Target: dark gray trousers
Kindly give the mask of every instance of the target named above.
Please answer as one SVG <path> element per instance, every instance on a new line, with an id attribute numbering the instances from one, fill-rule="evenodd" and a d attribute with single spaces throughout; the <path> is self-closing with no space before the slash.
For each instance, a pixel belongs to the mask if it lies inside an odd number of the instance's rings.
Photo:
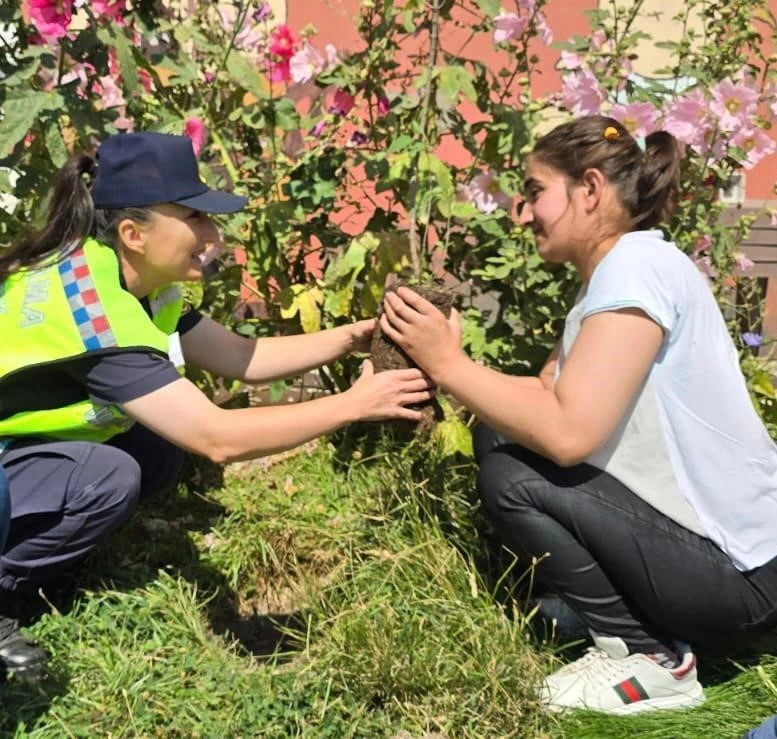
<path id="1" fill-rule="evenodd" d="M 564 468 L 500 436 L 483 424 L 475 429 L 475 449 L 479 467 L 478 487 L 485 512 L 505 545 L 527 565 L 536 557 L 535 578 L 571 606 L 590 629 L 602 634 L 621 637 L 633 652 L 652 651 L 657 643 L 669 645 L 671 638 L 714 649 L 736 644 L 777 625 L 777 558 L 750 572 L 739 572 L 726 554 L 709 540 L 671 521 L 605 472 L 585 464 Z"/>
<path id="2" fill-rule="evenodd" d="M 9 449 L 0 460 L 8 480 L 11 505 L 11 520 L 8 536 L 0 563 L 0 588 L 7 590 L 34 590 L 56 575 L 70 569 L 84 557 L 108 534 L 126 522 L 141 496 L 153 494 L 176 480 L 183 460 L 183 451 L 136 423 L 129 431 L 104 444 L 85 442 L 54 442 L 34 443 Z"/>

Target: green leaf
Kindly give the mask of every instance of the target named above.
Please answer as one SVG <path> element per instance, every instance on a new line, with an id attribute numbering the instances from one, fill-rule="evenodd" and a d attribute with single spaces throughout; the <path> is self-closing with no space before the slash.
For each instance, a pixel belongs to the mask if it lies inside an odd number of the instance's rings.
<path id="1" fill-rule="evenodd" d="M 249 92 L 258 99 L 265 99 L 268 95 L 268 86 L 266 80 L 258 72 L 245 55 L 234 53 L 229 55 L 226 66 L 227 73 L 241 88 Z"/>
<path id="2" fill-rule="evenodd" d="M 281 316 L 288 319 L 299 313 L 301 326 L 305 333 L 312 333 L 320 330 L 320 307 L 324 300 L 324 292 L 316 285 L 308 286 L 296 284 L 282 291 L 281 296 Z"/>
<path id="3" fill-rule="evenodd" d="M 52 121 L 47 126 L 45 132 L 45 140 L 46 146 L 52 161 L 57 168 L 63 167 L 69 156 L 59 125 L 56 121 Z"/>
<path id="4" fill-rule="evenodd" d="M 107 46 L 115 49 L 119 64 L 124 90 L 129 95 L 133 94 L 139 85 L 139 77 L 133 53 L 133 47 L 125 34 L 114 26 L 101 26 L 97 32 L 98 38 Z"/>
<path id="5" fill-rule="evenodd" d="M 0 122 L 0 157 L 8 155 L 16 145 L 32 128 L 41 112 L 48 110 L 57 110 L 65 105 L 61 95 L 53 91 L 41 92 L 34 92 L 14 90 L 6 97 L 2 107 L 3 118 Z"/>
<path id="6" fill-rule="evenodd" d="M 477 0 L 477 4 L 483 13 L 490 17 L 492 17 L 498 14 L 501 8 L 501 0 Z"/>
<path id="7" fill-rule="evenodd" d="M 464 95 L 468 101 L 475 103 L 477 96 L 472 76 L 463 66 L 448 66 L 440 69 L 438 75 L 438 103 L 442 109 L 451 109 L 458 104 L 460 95 Z"/>
<path id="8" fill-rule="evenodd" d="M 472 437 L 469 429 L 457 416 L 452 416 L 439 423 L 434 429 L 432 437 L 437 443 L 445 456 L 452 456 L 458 453 L 468 457 L 474 456 Z"/>

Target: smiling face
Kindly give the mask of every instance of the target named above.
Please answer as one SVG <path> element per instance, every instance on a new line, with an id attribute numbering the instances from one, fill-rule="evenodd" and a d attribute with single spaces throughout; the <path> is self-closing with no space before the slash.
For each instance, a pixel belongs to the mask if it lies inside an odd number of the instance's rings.
<path id="1" fill-rule="evenodd" d="M 524 201 L 521 208 L 519 222 L 532 229 L 540 256 L 548 262 L 560 263 L 572 259 L 581 231 L 578 191 L 581 187 L 570 183 L 567 177 L 553 169 L 544 165 L 532 156 L 528 162 L 524 187 Z"/>
<path id="2" fill-rule="evenodd" d="M 206 248 L 220 241 L 218 230 L 208 214 L 175 204 L 160 204 L 149 207 L 153 217 L 146 223 L 136 223 L 128 219 L 120 223 L 118 229 L 123 255 L 126 262 L 132 269 L 146 293 L 152 289 L 172 282 L 183 281 L 195 281 L 201 279 Z"/>

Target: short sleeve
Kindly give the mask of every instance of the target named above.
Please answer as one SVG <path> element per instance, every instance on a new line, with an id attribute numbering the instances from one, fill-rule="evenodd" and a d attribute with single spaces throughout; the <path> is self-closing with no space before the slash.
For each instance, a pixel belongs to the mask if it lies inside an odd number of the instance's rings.
<path id="1" fill-rule="evenodd" d="M 675 247 L 662 241 L 648 243 L 626 243 L 617 245 L 604 259 L 596 269 L 589 284 L 581 320 L 598 313 L 633 308 L 641 310 L 665 330 L 670 335 L 677 324 L 679 299 L 682 288 L 680 277 L 672 262 L 675 255 L 665 253 Z"/>
<path id="2" fill-rule="evenodd" d="M 70 376 L 84 385 L 89 396 L 101 402 L 109 404 L 119 404 L 133 400 L 155 391 L 181 378 L 171 361 L 161 356 L 150 353 L 126 351 L 83 358 L 71 364 L 68 370 Z"/>
<path id="3" fill-rule="evenodd" d="M 192 308 L 187 307 L 180 317 L 175 330 L 181 335 L 183 335 L 195 327 L 203 318 L 203 314 Z"/>

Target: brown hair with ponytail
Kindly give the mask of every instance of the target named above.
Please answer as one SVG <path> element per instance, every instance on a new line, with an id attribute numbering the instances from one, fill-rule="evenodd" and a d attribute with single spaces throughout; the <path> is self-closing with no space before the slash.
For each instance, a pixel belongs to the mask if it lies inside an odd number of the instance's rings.
<path id="1" fill-rule="evenodd" d="M 65 259 L 71 252 L 80 247 L 87 237 L 92 236 L 99 241 L 115 248 L 117 239 L 117 226 L 123 219 L 129 219 L 141 224 L 149 223 L 153 215 L 151 209 L 140 207 L 117 209 L 95 209 L 90 192 L 91 182 L 96 173 L 97 162 L 88 154 L 76 154 L 71 157 L 55 176 L 48 206 L 48 213 L 45 225 L 13 246 L 0 252 L 0 281 L 17 271 L 34 268 L 50 256 L 56 255 L 59 260 Z"/>
<path id="2" fill-rule="evenodd" d="M 630 217 L 632 229 L 650 229 L 669 220 L 678 200 L 682 152 L 677 138 L 665 131 L 658 131 L 646 136 L 644 153 L 635 139 L 619 121 L 605 116 L 589 116 L 562 124 L 537 140 L 531 156 L 540 163 L 562 173 L 575 183 L 580 182 L 586 170 L 598 169 L 616 190 L 622 205 Z"/>

